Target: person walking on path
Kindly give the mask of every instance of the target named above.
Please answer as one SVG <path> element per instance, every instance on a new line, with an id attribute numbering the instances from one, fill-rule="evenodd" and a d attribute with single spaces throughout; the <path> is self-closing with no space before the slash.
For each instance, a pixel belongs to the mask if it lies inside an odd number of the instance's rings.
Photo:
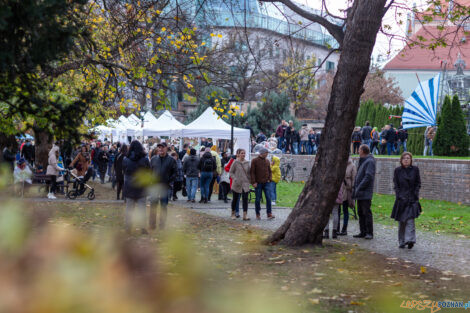
<path id="1" fill-rule="evenodd" d="M 250 188 L 250 161 L 245 160 L 246 152 L 242 149 L 238 149 L 236 153 L 236 160 L 232 164 L 230 168 L 230 176 L 232 179 L 232 188 L 233 196 L 231 206 L 232 213 L 231 214 L 232 219 L 239 218 L 239 205 L 240 197 L 242 198 L 243 212 L 243 221 L 251 220 L 247 217 L 248 207 L 248 195 Z"/>
<path id="2" fill-rule="evenodd" d="M 284 133 L 284 137 L 286 141 L 285 149 L 285 153 L 293 153 L 293 141 L 294 137 L 293 128 L 294 128 L 293 121 L 289 121 L 289 125 L 286 128 Z"/>
<path id="3" fill-rule="evenodd" d="M 278 157 L 274 156 L 272 158 L 271 164 L 272 180 L 270 183 L 271 197 L 272 205 L 276 205 L 277 197 L 277 185 L 279 182 L 281 178 L 280 164 L 280 160 Z"/>
<path id="4" fill-rule="evenodd" d="M 200 161 L 196 154 L 196 150 L 194 148 L 190 148 L 190 155 L 184 160 L 183 165 L 183 172 L 186 178 L 186 186 L 187 190 L 188 202 L 195 202 L 195 197 L 197 190 L 200 172 L 199 171 L 199 163 Z"/>
<path id="5" fill-rule="evenodd" d="M 150 207 L 149 223 L 152 230 L 156 228 L 156 215 L 158 205 L 160 205 L 160 209 L 159 226 L 162 230 L 165 226 L 167 214 L 167 207 L 171 188 L 175 181 L 177 173 L 177 165 L 175 159 L 168 155 L 168 148 L 166 143 L 162 142 L 157 145 L 157 154 L 152 157 L 150 161 L 150 166 L 158 182 L 157 187 L 151 198 Z"/>
<path id="6" fill-rule="evenodd" d="M 213 177 L 213 173 L 216 168 L 216 160 L 209 151 L 206 151 L 200 160 L 198 167 L 201 173 L 200 177 L 201 198 L 200 203 L 207 203 L 208 201 L 210 184 Z"/>
<path id="7" fill-rule="evenodd" d="M 251 179 L 251 183 L 255 188 L 256 198 L 255 203 L 256 217 L 259 221 L 261 218 L 260 211 L 261 213 L 261 208 L 260 204 L 263 191 L 264 193 L 266 202 L 267 216 L 268 219 L 272 219 L 276 216 L 272 215 L 271 202 L 271 194 L 269 184 L 272 180 L 272 174 L 269 160 L 267 160 L 268 150 L 265 148 L 261 148 L 259 156 L 253 159 L 251 163 L 250 175 Z"/>
<path id="8" fill-rule="evenodd" d="M 57 143 L 53 145 L 53 146 L 49 152 L 48 163 L 46 174 L 50 177 L 50 186 L 48 196 L 47 194 L 48 199 L 55 199 L 57 198 L 53 195 L 56 191 L 57 187 L 57 178 L 59 175 L 60 171 L 64 171 L 64 168 L 60 167 L 58 164 L 59 152 L 59 148 L 57 144 Z"/>
<path id="9" fill-rule="evenodd" d="M 109 155 L 108 148 L 105 144 L 100 150 L 97 157 L 97 161 L 98 165 L 99 173 L 101 184 L 105 184 L 105 178 L 108 167 L 109 159 Z"/>
<path id="10" fill-rule="evenodd" d="M 172 200 L 174 201 L 178 200 L 177 193 L 180 190 L 182 190 L 182 187 L 184 178 L 183 169 L 183 165 L 176 152 L 171 152 L 171 157 L 175 160 L 176 164 L 176 171 L 175 180 L 173 184 L 172 193 Z"/>
<path id="11" fill-rule="evenodd" d="M 369 121 L 366 121 L 365 125 L 362 129 L 361 134 L 362 144 L 365 144 L 369 146 L 370 149 L 371 145 L 371 135 L 372 129 L 370 125 Z"/>
<path id="12" fill-rule="evenodd" d="M 371 202 L 373 195 L 373 190 L 376 167 L 376 163 L 374 157 L 370 153 L 369 147 L 366 145 L 361 145 L 359 149 L 359 157 L 360 155 L 359 165 L 356 176 L 354 186 L 353 199 L 357 199 L 359 220 L 360 233 L 352 237 L 356 238 L 373 239 L 373 218 L 371 210 Z"/>
<path id="13" fill-rule="evenodd" d="M 225 204 L 229 202 L 227 197 L 230 190 L 230 178 L 229 171 L 225 170 L 225 165 L 230 162 L 230 157 L 229 157 L 227 152 L 223 152 L 222 154 L 221 163 L 221 168 L 222 174 L 220 175 L 219 192 L 219 200 L 223 200 Z"/>
<path id="14" fill-rule="evenodd" d="M 337 230 L 339 227 L 339 211 L 340 207 L 343 202 L 343 184 L 342 184 L 339 191 L 331 214 L 329 214 L 333 216 L 333 221 L 332 238 L 335 239 L 337 238 Z M 330 223 L 329 220 L 324 230 L 324 234 L 322 238 L 329 239 L 329 225 Z"/>
<path id="15" fill-rule="evenodd" d="M 26 141 L 22 149 L 21 150 L 21 155 L 28 163 L 28 164 L 32 166 L 34 164 L 35 154 L 35 148 L 32 144 L 30 139 L 26 139 Z"/>
<path id="16" fill-rule="evenodd" d="M 120 197 L 124 182 L 123 163 L 124 157 L 126 157 L 127 156 L 128 146 L 124 144 L 121 147 L 114 164 L 114 169 L 116 177 L 116 199 L 119 200 L 124 199 L 124 196 Z"/>
<path id="17" fill-rule="evenodd" d="M 142 145 L 138 140 L 133 140 L 130 145 L 128 155 L 124 157 L 123 164 L 124 181 L 123 190 L 123 196 L 126 200 L 125 219 L 126 232 L 131 233 L 133 221 L 135 220 L 140 229 L 142 234 L 148 234 L 145 221 L 146 211 L 146 195 L 145 188 L 138 180 L 138 174 L 139 172 L 150 168 L 150 163 Z M 134 214 L 134 209 L 138 211 Z"/>
<path id="18" fill-rule="evenodd" d="M 210 152 L 213 158 L 215 159 L 216 163 L 216 167 L 213 171 L 213 175 L 209 185 L 209 191 L 207 199 L 209 203 L 211 200 L 214 185 L 220 175 L 221 175 L 222 171 L 221 163 L 221 159 L 217 151 L 218 147 L 214 145 L 210 147 Z"/>
<path id="19" fill-rule="evenodd" d="M 408 249 L 412 249 L 416 242 L 415 225 L 415 218 L 418 218 L 421 212 L 421 206 L 419 202 L 419 192 L 421 185 L 420 175 L 418 167 L 412 165 L 412 154 L 408 152 L 404 152 L 401 156 L 400 161 L 401 166 L 397 167 L 394 172 L 394 176 L 393 180 L 396 198 L 391 215 L 391 218 L 395 219 L 399 224 L 398 233 L 399 248 L 404 248 L 408 245 Z"/>
<path id="20" fill-rule="evenodd" d="M 352 194 L 353 190 L 354 182 L 357 170 L 355 165 L 351 158 L 349 158 L 343 183 L 342 195 L 343 197 L 342 205 L 343 217 L 343 225 L 341 231 L 339 231 L 339 223 L 337 229 L 338 235 L 343 236 L 347 236 L 347 230 L 349 218 L 349 207 L 354 208 L 354 202 L 352 198 Z M 338 218 L 340 215 L 340 210 L 338 210 Z"/>

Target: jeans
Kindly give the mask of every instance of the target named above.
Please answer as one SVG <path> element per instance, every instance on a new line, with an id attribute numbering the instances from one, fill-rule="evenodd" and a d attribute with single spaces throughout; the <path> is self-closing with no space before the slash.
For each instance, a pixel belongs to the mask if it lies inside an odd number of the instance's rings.
<path id="1" fill-rule="evenodd" d="M 92 177 L 93 181 L 94 181 L 96 177 L 99 170 L 98 166 L 96 162 L 93 162 L 92 167 L 93 165 L 93 175 Z"/>
<path id="2" fill-rule="evenodd" d="M 358 213 L 359 219 L 360 233 L 364 235 L 368 234 L 373 235 L 373 217 L 370 207 L 371 209 L 371 200 L 359 200 L 357 201 L 358 207 Z"/>
<path id="3" fill-rule="evenodd" d="M 300 143 L 301 149 L 301 153 L 304 154 L 308 154 L 308 141 L 306 140 L 302 140 Z"/>
<path id="4" fill-rule="evenodd" d="M 187 177 L 186 180 L 186 189 L 187 187 L 188 200 L 195 200 L 195 196 L 197 191 L 199 177 Z"/>
<path id="5" fill-rule="evenodd" d="M 316 148 L 315 144 L 313 144 L 309 143 L 308 146 L 308 154 L 312 155 L 312 153 L 313 155 L 315 151 L 316 153 L 315 149 L 316 151 L 315 147 Z"/>
<path id="6" fill-rule="evenodd" d="M 351 154 L 358 154 L 359 152 L 359 148 L 361 144 L 361 142 L 353 142 L 353 153 Z"/>
<path id="7" fill-rule="evenodd" d="M 409 242 L 416 243 L 415 224 L 414 218 L 410 218 L 404 222 L 399 222 L 398 240 L 400 245 L 403 245 Z"/>
<path id="8" fill-rule="evenodd" d="M 292 143 L 293 151 L 291 151 L 293 154 L 298 155 L 299 153 L 299 146 L 298 142 L 294 142 Z"/>
<path id="9" fill-rule="evenodd" d="M 370 149 L 371 143 L 371 139 L 364 139 L 362 142 L 362 144 L 366 144 Z"/>
<path id="10" fill-rule="evenodd" d="M 274 203 L 277 199 L 277 184 L 274 182 L 268 182 L 271 193 L 271 201 L 274 201 Z"/>
<path id="11" fill-rule="evenodd" d="M 150 207 L 149 222 L 151 230 L 156 228 L 157 210 L 158 204 L 160 204 L 160 212 L 159 223 L 160 229 L 163 229 L 165 226 L 167 214 L 167 207 L 169 199 L 168 190 L 162 190 L 161 192 L 162 194 L 151 200 Z M 162 189 L 166 189 L 164 188 L 162 187 Z"/>
<path id="12" fill-rule="evenodd" d="M 406 152 L 407 150 L 407 142 L 406 140 L 404 141 L 398 141 L 397 152 L 397 154 L 401 154 L 400 153 L 401 146 L 403 146 L 403 151 Z"/>
<path id="13" fill-rule="evenodd" d="M 256 188 L 255 189 L 256 198 L 255 202 L 255 206 L 256 214 L 259 215 L 261 210 L 261 208 L 260 204 L 263 191 L 264 191 L 265 198 L 266 200 L 266 204 L 267 214 L 271 214 L 272 211 L 271 206 L 271 192 L 269 187 L 269 183 L 258 183 Z"/>
<path id="14" fill-rule="evenodd" d="M 236 216 L 239 216 L 239 204 L 240 196 L 242 199 L 243 211 L 246 212 L 248 211 L 248 192 L 238 193 L 234 191 L 232 191 L 233 195 L 232 203 L 231 206 L 232 212 L 235 212 Z"/>
<path id="15" fill-rule="evenodd" d="M 424 151 L 423 155 L 426 156 L 427 156 L 427 152 L 429 148 L 429 155 L 432 156 L 433 156 L 432 144 L 432 140 L 426 139 L 425 140 L 425 144 Z"/>
<path id="16" fill-rule="evenodd" d="M 145 224 L 146 202 L 146 196 L 141 198 L 134 199 L 132 198 L 126 198 L 125 222 L 126 229 L 129 231 L 131 230 L 133 222 L 135 221 L 137 225 L 141 228 L 145 228 Z M 137 208 L 137 210 L 134 214 L 134 208 Z"/>
<path id="17" fill-rule="evenodd" d="M 391 142 L 387 142 L 387 151 L 388 155 L 390 155 L 395 152 L 394 145 L 395 144 Z"/>
<path id="18" fill-rule="evenodd" d="M 349 218 L 349 207 L 348 202 L 347 200 L 342 203 L 343 221 L 343 225 L 342 229 L 343 231 L 347 231 L 347 229 Z M 338 218 L 340 215 L 341 210 L 338 210 Z M 339 231 L 339 226 L 340 226 L 338 222 L 338 226 L 337 230 Z"/>
<path id="19" fill-rule="evenodd" d="M 215 183 L 218 179 L 218 176 L 213 176 L 213 177 L 210 182 L 209 187 L 208 197 L 208 201 L 211 201 L 211 197 L 213 192 L 213 187 Z"/>
<path id="20" fill-rule="evenodd" d="M 201 177 L 200 181 L 201 189 L 201 200 L 207 200 L 209 195 L 209 187 L 212 179 L 213 173 L 211 172 L 201 172 Z"/>
<path id="21" fill-rule="evenodd" d="M 372 141 L 370 150 L 371 154 L 374 154 L 374 151 L 376 152 L 375 154 L 379 154 L 379 151 L 378 146 L 379 142 L 373 142 Z"/>

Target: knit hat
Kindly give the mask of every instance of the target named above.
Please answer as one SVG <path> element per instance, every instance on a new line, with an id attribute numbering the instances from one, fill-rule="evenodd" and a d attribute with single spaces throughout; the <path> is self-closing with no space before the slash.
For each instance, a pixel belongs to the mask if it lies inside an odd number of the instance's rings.
<path id="1" fill-rule="evenodd" d="M 259 154 L 262 154 L 270 152 L 265 148 L 264 147 L 259 150 Z"/>

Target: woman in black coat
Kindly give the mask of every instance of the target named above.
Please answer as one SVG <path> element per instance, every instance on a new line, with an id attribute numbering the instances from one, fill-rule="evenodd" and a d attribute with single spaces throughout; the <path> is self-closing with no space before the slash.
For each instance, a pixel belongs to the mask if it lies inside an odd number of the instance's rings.
<path id="1" fill-rule="evenodd" d="M 123 195 L 126 199 L 126 206 L 125 219 L 126 229 L 129 233 L 132 229 L 133 211 L 135 206 L 138 209 L 136 219 L 140 224 L 141 231 L 144 235 L 148 233 L 145 228 L 146 198 L 145 187 L 140 184 L 137 180 L 136 174 L 141 170 L 150 169 L 150 163 L 148 158 L 141 143 L 135 140 L 130 145 L 128 155 L 124 158 L 122 167 L 124 176 Z"/>
<path id="2" fill-rule="evenodd" d="M 392 212 L 391 217 L 392 218 L 399 222 L 399 248 L 404 248 L 408 245 L 408 250 L 412 248 L 416 242 L 415 227 L 415 219 L 421 214 L 421 207 L 419 201 L 419 191 L 421 184 L 419 169 L 418 167 L 412 165 L 412 155 L 408 152 L 404 152 L 400 159 L 401 166 L 396 168 L 394 174 L 394 186 L 396 198 Z"/>
<path id="3" fill-rule="evenodd" d="M 120 196 L 124 182 L 123 163 L 124 157 L 128 156 L 127 155 L 127 145 L 123 144 L 117 156 L 116 157 L 114 164 L 114 170 L 116 177 L 116 182 L 117 200 L 120 200 Z M 124 200 L 124 195 L 123 198 Z"/>

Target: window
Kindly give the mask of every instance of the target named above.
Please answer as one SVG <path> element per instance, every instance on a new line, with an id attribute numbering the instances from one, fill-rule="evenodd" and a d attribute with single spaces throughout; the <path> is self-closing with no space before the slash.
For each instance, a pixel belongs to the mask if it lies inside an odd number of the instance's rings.
<path id="1" fill-rule="evenodd" d="M 334 71 L 335 67 L 335 63 L 330 61 L 327 61 L 326 64 L 326 70 L 329 71 Z"/>

